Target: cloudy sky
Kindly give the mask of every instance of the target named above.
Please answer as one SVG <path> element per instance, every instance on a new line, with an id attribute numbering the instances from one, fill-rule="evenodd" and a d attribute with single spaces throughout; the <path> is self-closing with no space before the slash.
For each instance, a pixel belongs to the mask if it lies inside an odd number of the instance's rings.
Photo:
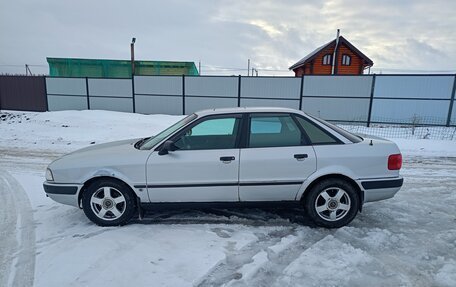
<path id="1" fill-rule="evenodd" d="M 341 34 L 373 60 L 375 72 L 452 72 L 456 72 L 456 1 L 432 0 L 334 0 L 330 1 L 304 0 L 270 1 L 221 1 L 213 0 L 191 1 L 151 1 L 83 0 L 75 1 L 53 0 L 0 0 L 0 73 L 25 73 L 24 65 L 29 64 L 33 73 L 48 73 L 46 57 L 102 58 L 107 59 L 130 59 L 129 45 L 132 37 L 136 37 L 135 53 L 138 60 L 168 60 L 201 62 L 203 74 L 246 74 L 247 59 L 251 59 L 252 66 L 258 69 L 260 75 L 292 75 L 288 67 L 319 46 L 335 38 L 337 28 L 341 28 Z"/>

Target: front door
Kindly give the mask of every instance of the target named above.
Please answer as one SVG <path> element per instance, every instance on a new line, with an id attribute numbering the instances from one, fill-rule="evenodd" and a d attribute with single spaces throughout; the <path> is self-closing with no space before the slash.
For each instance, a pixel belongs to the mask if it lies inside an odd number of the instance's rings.
<path id="1" fill-rule="evenodd" d="M 296 195 L 305 179 L 311 174 L 316 171 L 316 156 L 313 148 L 295 119 L 288 114 L 251 114 L 248 127 L 247 144 L 246 148 L 241 149 L 240 181 L 239 194 L 241 201 L 275 201 L 294 200 Z"/>
<path id="2" fill-rule="evenodd" d="M 146 169 L 148 194 L 151 202 L 203 202 L 238 201 L 239 163 L 240 152 L 238 146 L 238 135 L 240 128 L 241 117 L 237 115 L 227 115 L 223 116 L 213 116 L 202 118 L 172 138 L 177 149 L 165 155 L 160 155 L 155 150 L 148 159 Z"/>

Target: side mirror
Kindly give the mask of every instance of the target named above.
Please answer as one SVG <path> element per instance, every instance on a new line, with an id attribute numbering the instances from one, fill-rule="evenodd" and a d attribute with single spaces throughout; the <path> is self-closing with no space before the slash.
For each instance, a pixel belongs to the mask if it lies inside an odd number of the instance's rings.
<path id="1" fill-rule="evenodd" d="M 177 147 L 175 146 L 173 141 L 169 140 L 165 141 L 161 149 L 158 153 L 160 155 L 165 155 L 169 153 L 169 151 L 173 151 L 177 150 Z"/>

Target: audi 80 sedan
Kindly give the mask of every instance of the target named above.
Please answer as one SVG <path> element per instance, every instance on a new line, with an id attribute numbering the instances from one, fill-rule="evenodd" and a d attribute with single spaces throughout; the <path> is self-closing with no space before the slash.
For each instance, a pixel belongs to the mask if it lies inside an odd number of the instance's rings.
<path id="1" fill-rule="evenodd" d="M 141 217 L 145 207 L 170 204 L 200 204 L 205 206 L 222 203 L 237 206 L 264 204 L 301 204 L 307 215 L 316 225 L 329 228 L 341 227 L 352 221 L 364 203 L 392 198 L 404 183 L 399 173 L 402 163 L 402 157 L 396 144 L 383 138 L 355 135 L 327 122 L 297 110 L 282 108 L 231 108 L 206 110 L 191 114 L 155 136 L 149 138 L 126 140 L 90 146 L 63 156 L 50 164 L 46 170 L 45 193 L 52 199 L 58 202 L 82 208 L 87 217 L 96 224 L 103 226 L 124 225 L 137 213 Z"/>

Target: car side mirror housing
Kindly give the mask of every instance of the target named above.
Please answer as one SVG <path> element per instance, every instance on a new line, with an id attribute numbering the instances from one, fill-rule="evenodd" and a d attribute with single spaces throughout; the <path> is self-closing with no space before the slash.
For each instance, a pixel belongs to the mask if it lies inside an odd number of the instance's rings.
<path id="1" fill-rule="evenodd" d="M 166 140 L 168 141 L 165 141 L 162 147 L 158 153 L 160 155 L 165 155 L 169 153 L 170 151 L 174 151 L 178 149 L 177 148 L 174 143 L 174 142 L 170 140 Z"/>

